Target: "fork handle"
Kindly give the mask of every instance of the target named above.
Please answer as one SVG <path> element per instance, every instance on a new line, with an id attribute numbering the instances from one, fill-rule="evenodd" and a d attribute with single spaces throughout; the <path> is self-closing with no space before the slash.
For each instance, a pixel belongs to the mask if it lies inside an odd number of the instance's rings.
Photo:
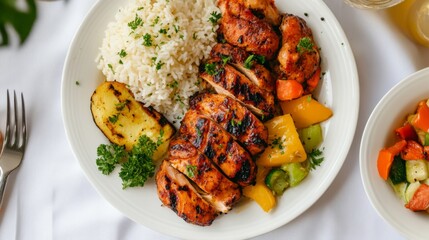
<path id="1" fill-rule="evenodd" d="M 0 172 L 0 211 L 2 208 L 2 206 L 4 194 L 9 173 L 5 172 Z"/>

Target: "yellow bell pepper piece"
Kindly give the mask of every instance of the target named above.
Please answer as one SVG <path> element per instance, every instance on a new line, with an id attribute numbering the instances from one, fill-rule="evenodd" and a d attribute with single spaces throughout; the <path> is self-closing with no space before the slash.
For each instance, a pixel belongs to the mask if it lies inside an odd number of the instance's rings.
<path id="1" fill-rule="evenodd" d="M 326 120 L 332 116 L 332 110 L 321 104 L 317 100 L 313 99 L 311 95 L 306 95 L 296 99 L 289 101 L 280 102 L 280 104 L 284 114 L 291 114 L 292 118 L 294 119 L 296 128 L 300 129 L 303 128 L 308 127 L 313 124 L 321 122 Z"/>
<path id="2" fill-rule="evenodd" d="M 266 212 L 268 212 L 273 208 L 275 207 L 276 203 L 276 199 L 272 192 L 265 184 L 266 183 L 256 183 L 255 185 L 251 185 L 247 186 L 243 189 L 243 195 L 252 199 L 257 202 L 260 207 Z"/>
<path id="3" fill-rule="evenodd" d="M 290 114 L 285 115 L 276 117 L 266 122 L 265 125 L 267 127 L 269 135 L 268 140 L 269 146 L 265 150 L 259 157 L 256 162 L 257 165 L 260 166 L 270 167 L 279 166 L 285 163 L 296 162 L 301 162 L 306 161 L 307 155 L 298 134 L 292 118 Z"/>

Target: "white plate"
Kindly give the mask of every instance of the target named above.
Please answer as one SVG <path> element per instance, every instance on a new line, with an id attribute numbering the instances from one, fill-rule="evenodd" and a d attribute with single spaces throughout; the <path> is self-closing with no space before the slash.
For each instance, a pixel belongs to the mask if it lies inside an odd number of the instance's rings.
<path id="1" fill-rule="evenodd" d="M 409 76 L 393 87 L 381 100 L 376 106 L 369 118 L 365 128 L 361 142 L 360 153 L 360 168 L 363 184 L 368 197 L 371 203 L 381 217 L 409 239 L 428 239 L 429 233 L 428 223 L 429 219 L 428 215 L 422 214 L 417 214 L 405 208 L 403 203 L 395 194 L 391 186 L 378 175 L 377 166 L 377 161 L 378 153 L 381 149 L 395 143 L 394 129 L 401 126 L 407 114 L 412 113 L 416 110 L 418 101 L 429 98 L 429 67 L 415 73 Z"/>
<path id="2" fill-rule="evenodd" d="M 335 178 L 343 163 L 349 150 L 356 128 L 359 104 L 359 91 L 357 71 L 353 55 L 347 40 L 337 20 L 322 0 L 299 0 L 277 1 L 278 8 L 283 12 L 293 13 L 305 19 L 312 28 L 317 42 L 321 48 L 322 66 L 325 75 L 318 93 L 318 99 L 333 109 L 334 115 L 324 126 L 324 149 L 325 162 L 298 187 L 287 190 L 274 210 L 268 214 L 262 211 L 256 203 L 249 201 L 243 201 L 228 214 L 218 217 L 210 227 L 200 227 L 187 224 L 168 208 L 162 206 L 157 196 L 154 181 L 147 182 L 145 188 L 122 190 L 120 180 L 115 171 L 109 176 L 104 176 L 98 171 L 95 163 L 97 146 L 107 141 L 94 123 L 90 111 L 90 97 L 97 85 L 103 81 L 103 77 L 96 67 L 95 59 L 107 25 L 113 18 L 119 7 L 126 3 L 122 0 L 100 0 L 92 9 L 82 24 L 70 47 L 63 72 L 62 91 L 62 110 L 67 136 L 73 151 L 88 179 L 103 197 L 130 219 L 160 232 L 182 238 L 193 239 L 226 239 L 247 238 L 265 233 L 286 224 L 310 207 L 326 190 Z"/>

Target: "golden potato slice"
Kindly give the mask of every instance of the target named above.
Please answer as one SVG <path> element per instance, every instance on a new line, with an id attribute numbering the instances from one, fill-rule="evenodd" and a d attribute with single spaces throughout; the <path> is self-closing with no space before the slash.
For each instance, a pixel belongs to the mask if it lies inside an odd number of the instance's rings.
<path id="1" fill-rule="evenodd" d="M 175 128 L 164 116 L 151 107 L 146 107 L 140 102 L 136 101 L 132 92 L 127 88 L 125 84 L 117 82 L 104 82 L 95 90 L 91 98 L 91 110 L 95 123 L 108 139 L 113 143 L 125 146 L 126 150 L 131 150 L 133 146 L 143 134 L 147 136 L 155 142 L 162 141 L 162 143 L 158 148 L 154 154 L 153 159 L 158 161 L 166 153 L 170 139 L 175 133 Z"/>

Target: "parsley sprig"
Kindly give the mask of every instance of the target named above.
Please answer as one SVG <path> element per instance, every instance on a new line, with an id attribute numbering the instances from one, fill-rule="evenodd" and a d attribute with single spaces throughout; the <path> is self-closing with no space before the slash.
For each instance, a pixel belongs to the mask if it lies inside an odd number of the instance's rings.
<path id="1" fill-rule="evenodd" d="M 140 136 L 139 140 L 133 147 L 131 151 L 127 152 L 124 146 L 120 146 L 116 144 L 109 144 L 111 145 L 101 144 L 97 149 L 97 155 L 96 164 L 101 172 L 106 175 L 110 174 L 116 167 L 119 163 L 121 165 L 121 169 L 119 175 L 122 180 L 122 185 L 123 189 L 130 187 L 144 186 L 147 179 L 153 177 L 155 172 L 155 165 L 152 158 L 155 151 L 162 144 L 163 130 L 161 132 L 157 142 L 152 141 L 148 136 L 144 135 Z"/>
<path id="2" fill-rule="evenodd" d="M 255 61 L 258 63 L 263 64 L 265 64 L 265 57 L 260 55 L 256 55 L 252 54 L 246 59 L 244 63 L 244 67 L 248 69 L 251 69 Z"/>
<path id="3" fill-rule="evenodd" d="M 221 13 L 214 11 L 210 14 L 211 16 L 209 18 L 209 22 L 210 22 L 214 25 L 216 25 L 221 17 L 222 17 Z"/>
<path id="4" fill-rule="evenodd" d="M 322 157 L 323 152 L 319 149 L 313 149 L 308 155 L 308 159 L 310 170 L 314 170 L 317 166 L 320 166 L 324 159 L 323 155 Z"/>
<path id="5" fill-rule="evenodd" d="M 313 41 L 308 37 L 304 37 L 300 39 L 298 44 L 296 48 L 298 53 L 301 54 L 305 53 L 306 52 L 310 52 L 314 51 L 313 47 L 314 45 Z"/>

